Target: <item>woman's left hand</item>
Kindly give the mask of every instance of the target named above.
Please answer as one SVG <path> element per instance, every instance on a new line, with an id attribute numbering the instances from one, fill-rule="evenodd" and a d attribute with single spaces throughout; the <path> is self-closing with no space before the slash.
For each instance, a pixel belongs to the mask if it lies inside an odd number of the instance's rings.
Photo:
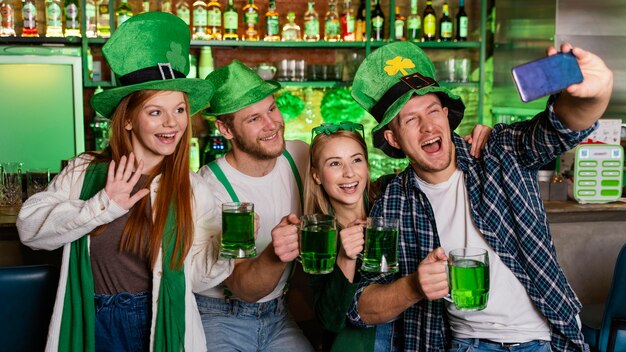
<path id="1" fill-rule="evenodd" d="M 364 245 L 364 220 L 356 220 L 340 231 L 340 238 L 342 246 L 342 250 L 346 257 L 352 260 L 356 260 L 359 254 L 363 251 Z"/>
<path id="2" fill-rule="evenodd" d="M 479 157 L 481 152 L 484 148 L 489 138 L 492 130 L 493 129 L 485 125 L 477 124 L 474 128 L 471 134 L 464 137 L 464 140 L 470 144 L 471 144 L 470 155 L 474 156 L 475 158 Z"/>

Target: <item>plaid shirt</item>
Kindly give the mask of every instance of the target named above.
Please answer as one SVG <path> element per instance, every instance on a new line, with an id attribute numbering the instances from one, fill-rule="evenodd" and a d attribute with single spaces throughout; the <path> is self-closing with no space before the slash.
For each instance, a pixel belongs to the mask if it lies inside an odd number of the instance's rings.
<path id="1" fill-rule="evenodd" d="M 550 325 L 552 349 L 556 351 L 589 351 L 576 320 L 581 305 L 557 262 L 556 252 L 552 242 L 545 210 L 538 190 L 537 173 L 539 168 L 575 146 L 594 130 L 596 126 L 584 131 L 574 132 L 568 129 L 556 118 L 551 103 L 547 109 L 531 120 L 510 125 L 496 125 L 480 158 L 470 157 L 468 144 L 458 135 L 453 135 L 457 166 L 464 174 L 474 222 L 489 244 L 522 284 L 531 299 Z M 383 196 L 375 204 L 370 215 L 401 219 L 399 245 L 400 272 L 395 274 L 363 274 L 363 278 L 348 314 L 351 321 L 360 326 L 368 326 L 359 318 L 357 302 L 365 286 L 372 283 L 389 283 L 400 277 L 415 273 L 419 263 L 440 244 L 432 208 L 426 196 L 420 189 L 413 170 L 410 166 L 389 184 Z M 451 339 L 443 300 L 430 301 L 423 299 L 405 311 L 396 324 L 396 336 L 405 351 L 443 351 Z"/>

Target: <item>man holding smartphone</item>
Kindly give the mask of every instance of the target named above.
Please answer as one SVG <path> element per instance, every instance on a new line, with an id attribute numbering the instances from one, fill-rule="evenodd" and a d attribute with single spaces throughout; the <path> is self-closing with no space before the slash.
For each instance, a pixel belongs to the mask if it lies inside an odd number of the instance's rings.
<path id="1" fill-rule="evenodd" d="M 549 99 L 547 108 L 531 120 L 510 125 L 496 125 L 481 156 L 476 159 L 469 157 L 470 145 L 453 132 L 463 117 L 465 107 L 461 99 L 436 83 L 433 64 L 424 52 L 413 43 L 397 42 L 379 48 L 361 64 L 354 79 L 352 94 L 356 101 L 375 117 L 379 124 L 373 129 L 374 145 L 393 158 L 409 157 L 410 165 L 389 184 L 384 194 L 375 204 L 369 215 L 400 219 L 399 240 L 400 273 L 394 274 L 364 274 L 348 317 L 358 326 L 369 326 L 395 320 L 393 342 L 398 350 L 415 351 L 511 351 L 587 351 L 580 328 L 578 317 L 581 305 L 558 264 L 537 182 L 539 168 L 586 138 L 596 127 L 609 102 L 613 83 L 612 73 L 598 56 L 563 43 L 561 51 L 574 53 L 584 78 L 581 83 L 572 85 Z M 461 311 L 442 299 L 449 293 L 446 252 L 459 247 L 478 247 L 488 251 L 490 290 L 485 310 L 471 312 Z M 556 54 L 556 48 L 549 48 L 548 55 Z"/>

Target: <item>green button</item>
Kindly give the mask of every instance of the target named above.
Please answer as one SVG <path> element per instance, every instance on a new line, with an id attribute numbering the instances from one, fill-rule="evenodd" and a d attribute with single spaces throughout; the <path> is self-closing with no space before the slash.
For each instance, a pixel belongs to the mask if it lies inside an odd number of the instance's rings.
<path id="1" fill-rule="evenodd" d="M 601 185 L 604 187 L 618 187 L 619 185 L 619 180 L 602 180 Z"/>
<path id="2" fill-rule="evenodd" d="M 601 192 L 601 196 L 609 196 L 613 197 L 615 196 L 619 196 L 621 192 L 619 190 L 615 189 L 613 190 L 602 190 Z"/>
<path id="3" fill-rule="evenodd" d="M 584 177 L 593 177 L 597 176 L 597 172 L 595 171 L 579 171 L 578 174 L 579 176 Z"/>
<path id="4" fill-rule="evenodd" d="M 620 166 L 620 162 L 616 161 L 605 160 L 607 161 L 603 161 L 602 165 L 605 167 L 618 167 Z"/>
<path id="5" fill-rule="evenodd" d="M 581 161 L 580 163 L 579 161 L 579 166 L 584 167 L 593 167 L 597 166 L 597 161 Z"/>
<path id="6" fill-rule="evenodd" d="M 602 172 L 602 176 L 607 177 L 616 177 L 620 175 L 620 173 L 621 172 L 617 171 L 606 170 Z"/>
<path id="7" fill-rule="evenodd" d="M 590 187 L 596 186 L 596 183 L 598 183 L 594 180 L 581 180 L 579 181 L 578 182 L 578 186 L 582 187 L 587 186 L 592 186 Z"/>
<path id="8" fill-rule="evenodd" d="M 579 196 L 594 196 L 596 193 L 596 191 L 594 190 L 579 190 L 578 193 Z"/>

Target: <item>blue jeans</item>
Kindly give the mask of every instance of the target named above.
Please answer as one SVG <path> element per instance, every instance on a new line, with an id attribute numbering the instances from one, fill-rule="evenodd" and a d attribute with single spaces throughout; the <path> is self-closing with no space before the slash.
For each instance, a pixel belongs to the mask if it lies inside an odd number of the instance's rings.
<path id="1" fill-rule="evenodd" d="M 394 322 L 388 322 L 388 323 L 376 325 L 376 330 L 375 341 L 374 352 L 394 352 L 396 351 L 393 340 L 394 336 Z"/>
<path id="2" fill-rule="evenodd" d="M 151 303 L 151 293 L 146 292 L 142 292 L 135 295 L 127 292 L 123 292 L 115 295 L 101 294 L 95 294 L 95 352 L 116 351 L 149 351 L 150 343 Z"/>
<path id="3" fill-rule="evenodd" d="M 248 303 L 234 299 L 228 300 L 196 295 L 197 302 L 207 341 L 207 350 L 212 351 L 249 351 L 304 352 L 308 351 L 313 352 L 313 348 L 301 330 L 288 312 L 282 297 L 264 303 Z"/>
<path id="4" fill-rule="evenodd" d="M 551 352 L 550 342 L 548 341 L 535 340 L 524 343 L 511 345 L 505 345 L 484 339 L 479 339 L 453 338 L 448 352 L 495 352 L 499 351 L 503 352 L 507 351 L 516 352 Z"/>

